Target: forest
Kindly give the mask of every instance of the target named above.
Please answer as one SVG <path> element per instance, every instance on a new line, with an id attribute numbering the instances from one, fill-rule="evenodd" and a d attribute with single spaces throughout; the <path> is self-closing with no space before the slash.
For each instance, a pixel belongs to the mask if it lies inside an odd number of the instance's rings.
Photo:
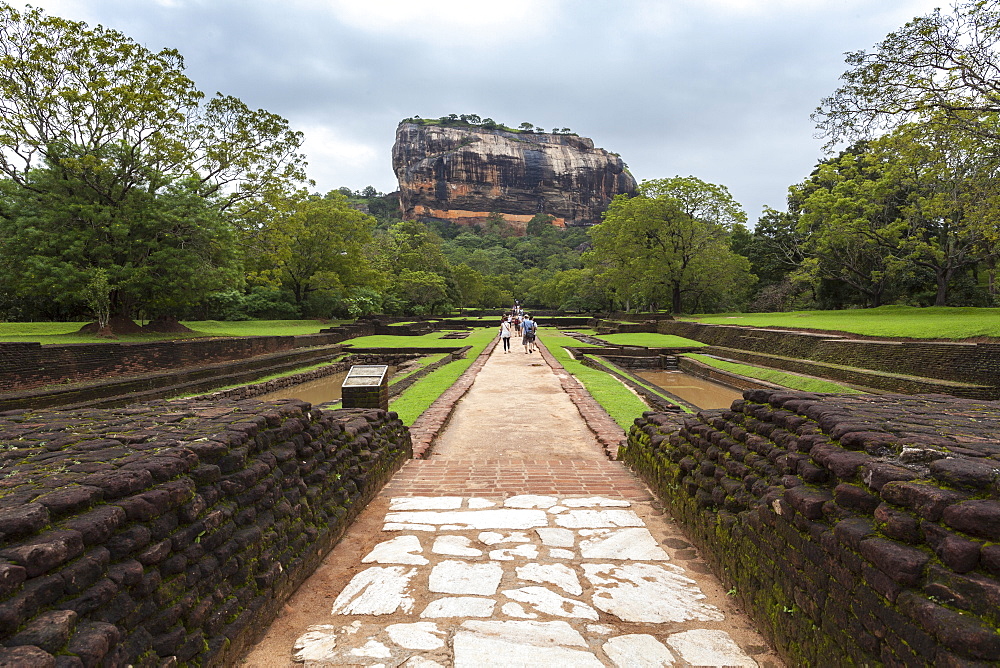
<path id="1" fill-rule="evenodd" d="M 317 192 L 307 175 L 301 137 L 284 118 L 221 93 L 209 98 L 185 75 L 182 56 L 171 49 L 153 52 L 121 33 L 47 15 L 41 9 L 0 9 L 0 125 L 0 319 L 12 321 L 130 318 L 157 319 L 351 318 L 377 313 L 405 316 L 441 314 L 458 308 L 499 309 L 518 299 L 530 306 L 567 311 L 658 310 L 685 313 L 874 307 L 883 305 L 998 306 L 996 266 L 1000 248 L 1000 157 L 995 148 L 1000 135 L 997 42 L 1000 20 L 997 2 L 970 2 L 912 20 L 871 51 L 849 54 L 842 86 L 821 102 L 814 119 L 829 141 L 828 152 L 788 193 L 786 210 L 767 209 L 752 223 L 724 186 L 689 176 L 644 180 L 635 193 L 615 197 L 598 226 L 560 229 L 539 213 L 521 234 L 494 211 L 479 226 L 399 219 L 398 198 L 370 187 Z M 451 115 L 425 122 L 506 127 L 474 114 Z M 511 131 L 542 132 L 527 121 Z"/>

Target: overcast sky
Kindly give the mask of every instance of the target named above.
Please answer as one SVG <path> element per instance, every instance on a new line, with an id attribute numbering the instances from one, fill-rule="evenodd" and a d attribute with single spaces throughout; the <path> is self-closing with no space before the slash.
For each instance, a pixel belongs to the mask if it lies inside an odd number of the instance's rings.
<path id="1" fill-rule="evenodd" d="M 834 89 L 844 68 L 843 52 L 869 48 L 911 18 L 947 3 L 933 0 L 434 0 L 31 0 L 51 14 L 116 28 L 153 50 L 172 46 L 184 55 L 188 74 L 206 93 L 222 92 L 283 116 L 305 134 L 310 176 L 320 190 L 371 185 L 386 193 L 397 188 L 389 157 L 397 124 L 403 117 L 472 113 L 514 126 L 527 121 L 546 128 L 567 127 L 623 157 L 638 180 L 690 175 L 727 186 L 754 223 L 765 205 L 784 210 L 786 187 L 805 178 L 823 152 L 808 114 Z"/>

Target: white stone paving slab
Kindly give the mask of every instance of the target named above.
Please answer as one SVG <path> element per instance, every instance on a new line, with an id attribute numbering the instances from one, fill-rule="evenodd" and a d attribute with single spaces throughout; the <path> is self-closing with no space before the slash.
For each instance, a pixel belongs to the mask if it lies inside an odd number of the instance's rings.
<path id="1" fill-rule="evenodd" d="M 469 632 L 457 632 L 454 639 L 454 668 L 509 668 L 522 667 L 529 668 L 604 668 L 603 664 L 590 652 L 556 646 L 546 647 L 511 642 L 496 638 L 482 636 Z"/>
<path id="2" fill-rule="evenodd" d="M 383 531 L 418 531 L 433 532 L 438 530 L 438 527 L 432 525 L 403 523 L 388 522 L 383 525 Z"/>
<path id="3" fill-rule="evenodd" d="M 575 542 L 575 536 L 574 532 L 568 529 L 549 527 L 535 529 L 544 546 L 553 547 L 573 547 Z"/>
<path id="4" fill-rule="evenodd" d="M 544 564 L 532 563 L 515 569 L 519 579 L 531 582 L 554 584 L 570 595 L 578 596 L 582 594 L 582 588 L 575 571 L 563 564 Z"/>
<path id="5" fill-rule="evenodd" d="M 569 559 L 567 560 L 575 559 L 576 555 L 573 551 L 559 548 L 553 548 L 549 550 L 549 554 L 550 558 L 557 559 Z"/>
<path id="6" fill-rule="evenodd" d="M 504 507 L 509 508 L 549 508 L 557 504 L 558 500 L 556 497 L 539 495 L 519 495 L 507 498 L 504 502 Z"/>
<path id="7" fill-rule="evenodd" d="M 457 509 L 461 507 L 464 499 L 463 497 L 395 497 L 390 499 L 389 510 L 394 511 L 421 510 L 442 510 Z"/>
<path id="8" fill-rule="evenodd" d="M 451 556 L 474 557 L 482 556 L 483 551 L 477 548 L 471 546 L 471 540 L 469 537 L 457 535 L 444 535 L 436 537 L 431 549 L 432 553 Z"/>
<path id="9" fill-rule="evenodd" d="M 402 668 L 446 668 L 443 664 L 437 662 L 418 655 L 410 658 L 402 664 Z"/>
<path id="10" fill-rule="evenodd" d="M 557 505 L 551 507 L 547 509 L 547 512 L 551 514 L 558 514 L 569 509 L 565 506 L 561 505 Z"/>
<path id="11" fill-rule="evenodd" d="M 512 600 L 527 604 L 542 613 L 567 618 L 597 620 L 599 619 L 598 613 L 590 606 L 583 602 L 564 597 L 543 587 L 536 587 L 532 586 L 503 591 L 503 594 Z"/>
<path id="12" fill-rule="evenodd" d="M 509 561 L 518 558 L 534 559 L 538 557 L 538 547 L 532 544 L 523 544 L 513 548 L 503 548 L 490 551 L 489 556 L 490 560 L 503 561 Z"/>
<path id="13" fill-rule="evenodd" d="M 548 525 L 548 520 L 544 511 L 533 509 L 488 509 L 484 510 L 450 511 L 428 511 L 394 512 L 387 513 L 385 520 L 388 523 L 430 525 L 456 527 L 462 530 L 515 529 L 530 529 Z"/>
<path id="14" fill-rule="evenodd" d="M 371 567 L 355 575 L 334 602 L 332 614 L 385 615 L 396 611 L 411 612 L 415 600 L 409 594 L 409 582 L 416 573 L 416 569 L 406 569 L 400 565 L 389 567 Z"/>
<path id="15" fill-rule="evenodd" d="M 523 607 L 518 603 L 514 602 L 504 603 L 501 610 L 505 615 L 512 617 L 524 619 L 535 619 L 539 616 L 537 614 L 525 611 Z"/>
<path id="16" fill-rule="evenodd" d="M 670 559 L 665 551 L 657 545 L 656 540 L 646 528 L 625 528 L 616 530 L 598 529 L 580 529 L 581 540 L 579 546 L 581 556 L 586 559 L 605 559 L 659 561 L 666 561 Z"/>
<path id="17" fill-rule="evenodd" d="M 400 564 L 415 565 L 425 565 L 431 562 L 419 554 L 422 550 L 418 536 L 404 535 L 383 542 L 376 545 L 369 554 L 362 559 L 362 563 Z"/>
<path id="18" fill-rule="evenodd" d="M 430 603 L 420 615 L 421 618 L 485 617 L 491 617 L 496 602 L 491 599 L 468 597 L 449 597 L 435 600 Z"/>
<path id="19" fill-rule="evenodd" d="M 694 621 L 722 621 L 725 617 L 717 608 L 704 602 L 705 596 L 698 587 L 695 581 L 683 575 L 683 569 L 669 564 L 660 565 L 641 563 L 619 565 L 584 563 L 583 567 L 585 576 L 595 586 L 592 601 L 595 607 L 616 616 L 624 621 L 656 623 Z"/>
<path id="20" fill-rule="evenodd" d="M 506 534 L 497 532 L 487 531 L 479 533 L 478 540 L 483 543 L 490 546 L 508 542 L 519 543 L 527 543 L 532 541 L 524 532 L 517 531 Z"/>
<path id="21" fill-rule="evenodd" d="M 602 649 L 617 668 L 662 668 L 674 665 L 675 660 L 669 649 L 650 634 L 629 634 L 616 637 L 611 639 L 603 645 Z"/>
<path id="22" fill-rule="evenodd" d="M 439 563 L 433 567 L 430 573 L 428 587 L 430 591 L 437 593 L 490 596 L 495 594 L 503 575 L 503 568 L 497 563 L 487 563 L 479 564 L 453 560 L 448 560 Z"/>
<path id="23" fill-rule="evenodd" d="M 335 627 L 331 625 L 315 625 L 307 628 L 307 632 L 298 638 L 293 645 L 293 662 L 319 662 L 325 660 L 335 649 L 337 644 Z"/>
<path id="24" fill-rule="evenodd" d="M 492 501 L 486 499 L 473 497 L 473 498 L 468 499 L 468 508 L 473 509 L 478 509 L 491 508 L 496 506 L 496 503 Z"/>
<path id="25" fill-rule="evenodd" d="M 360 657 L 383 658 L 391 658 L 392 653 L 386 645 L 374 639 L 370 639 L 362 647 L 351 649 L 349 654 Z"/>
<path id="26" fill-rule="evenodd" d="M 588 632 L 597 634 L 602 635 L 610 635 L 614 633 L 614 629 L 609 626 L 601 624 L 587 624 L 585 628 Z"/>
<path id="27" fill-rule="evenodd" d="M 559 621 L 540 622 L 530 621 L 491 621 L 471 620 L 463 623 L 462 627 L 476 632 L 481 635 L 501 638 L 514 642 L 532 644 L 544 646 L 554 644 L 587 647 L 587 643 L 581 634 L 570 626 L 567 622 Z"/>
<path id="28" fill-rule="evenodd" d="M 718 666 L 746 668 L 755 668 L 759 665 L 752 658 L 745 654 L 725 631 L 698 629 L 672 634 L 666 640 L 667 645 L 676 652 L 684 660 L 693 665 L 700 666 Z"/>
<path id="29" fill-rule="evenodd" d="M 631 507 L 631 503 L 623 499 L 612 499 L 604 497 L 595 496 L 583 498 L 566 498 L 561 500 L 562 504 L 568 507 L 578 508 L 599 507 Z"/>
<path id="30" fill-rule="evenodd" d="M 555 516 L 555 522 L 560 526 L 572 529 L 591 528 L 638 527 L 645 526 L 643 521 L 631 510 L 611 509 L 613 510 L 574 510 Z"/>
<path id="31" fill-rule="evenodd" d="M 444 633 L 432 622 L 418 622 L 414 623 L 394 624 L 385 628 L 392 642 L 407 649 L 420 650 L 434 650 L 444 646 L 445 642 L 443 637 Z"/>

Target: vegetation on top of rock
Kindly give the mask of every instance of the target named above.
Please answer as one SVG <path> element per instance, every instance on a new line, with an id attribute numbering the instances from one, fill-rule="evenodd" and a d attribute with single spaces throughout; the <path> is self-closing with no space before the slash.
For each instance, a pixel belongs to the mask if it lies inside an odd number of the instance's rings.
<path id="1" fill-rule="evenodd" d="M 475 114 L 450 114 L 436 119 L 426 119 L 416 116 L 404 119 L 400 123 L 414 123 L 422 125 L 437 125 L 441 126 L 504 131 L 514 133 L 537 134 L 546 134 L 546 130 L 529 122 L 523 122 L 516 128 L 505 125 L 490 118 L 482 118 Z M 554 128 L 547 134 L 559 134 L 575 136 L 580 136 L 567 127 Z"/>

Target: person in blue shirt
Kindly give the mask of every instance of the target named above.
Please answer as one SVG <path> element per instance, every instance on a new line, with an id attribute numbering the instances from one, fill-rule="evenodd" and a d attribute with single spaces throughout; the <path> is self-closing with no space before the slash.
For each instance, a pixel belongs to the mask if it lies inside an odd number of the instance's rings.
<path id="1" fill-rule="evenodd" d="M 521 324 L 522 334 L 523 332 L 522 344 L 525 349 L 525 354 L 535 351 L 535 338 L 537 330 L 537 325 L 530 314 L 526 314 L 524 319 Z"/>

